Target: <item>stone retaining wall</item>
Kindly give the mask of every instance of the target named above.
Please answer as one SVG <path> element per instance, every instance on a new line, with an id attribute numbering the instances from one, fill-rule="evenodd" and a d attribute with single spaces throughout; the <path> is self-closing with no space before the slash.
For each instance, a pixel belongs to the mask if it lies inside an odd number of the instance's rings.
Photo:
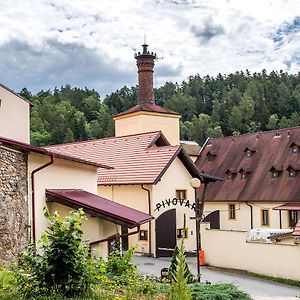
<path id="1" fill-rule="evenodd" d="M 28 192 L 27 169 L 27 154 L 22 153 L 9 148 L 0 147 L 0 259 L 5 260 L 13 260 L 17 258 L 18 254 L 24 250 L 27 244 L 28 238 L 28 232 L 27 228 L 28 220 Z"/>

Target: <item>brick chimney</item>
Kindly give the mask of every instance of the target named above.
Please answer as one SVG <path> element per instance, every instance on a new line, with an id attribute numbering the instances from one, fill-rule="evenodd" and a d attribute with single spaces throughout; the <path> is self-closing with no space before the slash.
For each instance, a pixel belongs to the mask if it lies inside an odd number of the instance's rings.
<path id="1" fill-rule="evenodd" d="M 139 52 L 135 54 L 135 59 L 137 60 L 138 74 L 138 104 L 140 105 L 146 103 L 151 104 L 155 104 L 154 92 L 153 87 L 153 76 L 154 60 L 157 58 L 156 53 L 151 52 L 151 54 L 147 49 L 148 46 L 145 42 L 142 46 L 144 51 L 141 53 Z"/>

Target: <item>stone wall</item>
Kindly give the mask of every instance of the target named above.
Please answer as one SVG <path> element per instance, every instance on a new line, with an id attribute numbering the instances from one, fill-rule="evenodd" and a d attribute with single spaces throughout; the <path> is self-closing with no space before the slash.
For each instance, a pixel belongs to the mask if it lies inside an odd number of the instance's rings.
<path id="1" fill-rule="evenodd" d="M 27 154 L 3 147 L 0 147 L 0 259 L 9 260 L 13 260 L 17 258 L 18 254 L 24 250 L 27 244 L 28 238 L 28 232 L 27 228 L 28 220 L 28 192 L 27 169 Z"/>

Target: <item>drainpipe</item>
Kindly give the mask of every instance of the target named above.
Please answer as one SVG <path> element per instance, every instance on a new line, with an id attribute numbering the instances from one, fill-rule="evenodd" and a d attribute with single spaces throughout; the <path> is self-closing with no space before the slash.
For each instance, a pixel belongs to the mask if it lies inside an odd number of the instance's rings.
<path id="1" fill-rule="evenodd" d="M 246 201 L 246 205 L 250 207 L 251 221 L 251 229 L 253 229 L 253 206 L 251 205 L 247 202 Z"/>
<path id="2" fill-rule="evenodd" d="M 32 239 L 34 244 L 36 243 L 36 239 L 35 220 L 35 174 L 45 168 L 53 164 L 53 155 L 50 155 L 50 162 L 47 163 L 37 168 L 31 172 L 31 180 L 32 198 Z"/>
<path id="3" fill-rule="evenodd" d="M 282 217 L 281 210 L 279 210 L 279 217 L 280 225 L 280 229 L 282 229 Z"/>
<path id="4" fill-rule="evenodd" d="M 115 237 L 113 236 L 111 237 L 110 237 L 103 239 L 97 240 L 90 243 L 89 244 L 89 252 L 91 255 L 91 249 L 93 245 L 100 244 L 104 242 L 107 242 L 115 239 Z M 119 236 L 120 239 L 126 237 L 137 234 L 140 232 L 140 225 L 137 225 L 137 229 L 135 231 L 128 233 L 120 235 Z"/>
<path id="5" fill-rule="evenodd" d="M 152 244 L 152 224 L 150 220 L 149 222 L 149 256 L 151 256 Z M 151 215 L 151 203 L 150 190 L 144 187 L 143 183 L 141 186 L 141 188 L 146 191 L 147 191 L 148 199 L 148 214 Z"/>

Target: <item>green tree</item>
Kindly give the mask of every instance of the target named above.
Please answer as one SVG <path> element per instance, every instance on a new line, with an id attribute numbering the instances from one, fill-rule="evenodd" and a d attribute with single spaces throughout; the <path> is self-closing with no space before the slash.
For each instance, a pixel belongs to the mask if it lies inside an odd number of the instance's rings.
<path id="1" fill-rule="evenodd" d="M 243 133 L 249 132 L 253 118 L 254 112 L 254 104 L 251 98 L 247 96 L 243 96 L 243 97 L 239 105 L 234 106 L 231 113 L 229 117 L 229 127 L 232 132 L 236 132 Z"/>

